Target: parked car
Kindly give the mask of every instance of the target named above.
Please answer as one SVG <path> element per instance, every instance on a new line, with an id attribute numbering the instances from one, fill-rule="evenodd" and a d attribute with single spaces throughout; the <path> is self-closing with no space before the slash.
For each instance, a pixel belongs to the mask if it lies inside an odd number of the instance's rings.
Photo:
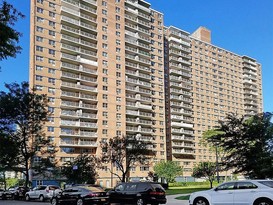
<path id="1" fill-rule="evenodd" d="M 131 204 L 143 205 L 150 204 L 155 205 L 162 204 L 166 204 L 167 200 L 166 201 L 166 196 L 164 188 L 158 183 L 152 182 L 129 182 L 127 183 L 121 183 L 117 185 L 114 189 L 109 191 L 108 193 L 109 197 L 109 201 L 110 203 Z"/>
<path id="2" fill-rule="evenodd" d="M 16 200 L 19 199 L 23 199 L 25 195 L 26 192 L 30 190 L 28 189 L 30 188 L 22 186 L 18 186 L 16 187 L 11 187 L 7 189 L 8 190 L 2 192 L 2 194 L 1 198 L 3 199 L 7 199 L 11 198 Z"/>
<path id="3" fill-rule="evenodd" d="M 190 205 L 200 205 L 198 204 L 207 205 L 222 205 L 226 204 L 255 205 L 273 205 L 273 180 L 244 180 L 242 181 L 234 181 L 226 182 L 212 189 L 204 191 L 195 192 L 190 195 L 189 202 Z"/>
<path id="4" fill-rule="evenodd" d="M 24 199 L 25 197 L 26 191 L 27 193 L 30 189 L 28 187 L 20 186 L 19 187 L 15 187 L 15 189 L 14 189 L 12 198 L 16 200 L 20 199 Z"/>
<path id="5" fill-rule="evenodd" d="M 102 188 L 98 186 L 86 185 L 82 185 L 80 186 L 74 186 L 67 188 L 62 192 L 52 197 L 51 202 L 52 205 L 59 205 L 63 204 L 65 205 L 69 204 L 84 205 L 94 204 L 99 205 L 107 205 L 108 203 L 108 197 L 106 193 Z"/>
<path id="6" fill-rule="evenodd" d="M 34 188 L 30 191 L 29 191 L 25 194 L 25 198 L 27 202 L 28 201 L 35 199 L 39 199 L 39 201 L 42 201 L 50 199 L 54 196 L 53 195 L 58 193 L 62 191 L 61 190 L 59 186 L 53 185 L 42 185 Z"/>
<path id="7" fill-rule="evenodd" d="M 1 188 L 0 189 L 0 198 L 2 198 L 2 194 L 3 194 L 5 190 Z"/>

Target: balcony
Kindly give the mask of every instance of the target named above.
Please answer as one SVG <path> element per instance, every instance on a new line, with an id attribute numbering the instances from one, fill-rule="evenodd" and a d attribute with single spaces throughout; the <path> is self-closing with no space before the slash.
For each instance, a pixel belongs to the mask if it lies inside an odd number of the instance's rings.
<path id="1" fill-rule="evenodd" d="M 61 140 L 60 142 L 60 146 L 64 146 L 79 147 L 97 147 L 97 145 L 96 141 L 89 141 L 73 140 Z"/>
<path id="2" fill-rule="evenodd" d="M 74 83 L 67 82 L 63 81 L 61 84 L 61 87 L 63 87 L 79 90 L 84 90 L 88 91 L 97 92 L 97 88 L 95 87 L 88 86 Z"/>

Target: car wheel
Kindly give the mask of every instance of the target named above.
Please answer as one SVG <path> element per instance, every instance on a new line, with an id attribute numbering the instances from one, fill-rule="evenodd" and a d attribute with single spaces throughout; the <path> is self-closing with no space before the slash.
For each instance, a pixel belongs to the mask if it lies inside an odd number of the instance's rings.
<path id="1" fill-rule="evenodd" d="M 77 205 L 83 205 L 84 203 L 83 204 L 83 199 L 78 199 L 77 201 Z"/>
<path id="2" fill-rule="evenodd" d="M 51 200 L 51 204 L 54 205 L 58 205 L 58 201 L 57 198 L 52 198 Z"/>
<path id="3" fill-rule="evenodd" d="M 136 204 L 137 205 L 145 205 L 145 203 L 143 199 L 142 198 L 138 198 Z"/>
<path id="4" fill-rule="evenodd" d="M 28 195 L 26 195 L 25 198 L 26 201 L 30 201 L 30 196 Z"/>
<path id="5" fill-rule="evenodd" d="M 273 204 L 272 200 L 271 200 L 267 198 L 260 198 L 262 199 L 257 199 L 254 203 L 254 205 L 273 205 Z"/>
<path id="6" fill-rule="evenodd" d="M 209 202 L 207 201 L 208 200 L 202 197 L 199 197 L 195 199 L 193 203 L 193 205 L 209 205 Z"/>
<path id="7" fill-rule="evenodd" d="M 44 196 L 42 195 L 39 196 L 39 201 L 43 202 L 44 200 Z"/>

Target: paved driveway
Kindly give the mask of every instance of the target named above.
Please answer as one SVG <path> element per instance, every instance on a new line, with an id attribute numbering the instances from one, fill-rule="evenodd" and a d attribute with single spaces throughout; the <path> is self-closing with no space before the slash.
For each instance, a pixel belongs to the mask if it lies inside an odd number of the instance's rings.
<path id="1" fill-rule="evenodd" d="M 178 200 L 174 198 L 185 195 L 189 195 L 187 194 L 179 194 L 177 195 L 167 195 L 167 205 L 186 205 L 190 204 L 188 202 L 188 200 Z"/>

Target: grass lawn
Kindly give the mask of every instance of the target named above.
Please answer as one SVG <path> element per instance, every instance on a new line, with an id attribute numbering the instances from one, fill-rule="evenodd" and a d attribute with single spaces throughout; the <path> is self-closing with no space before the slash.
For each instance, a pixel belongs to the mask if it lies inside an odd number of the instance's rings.
<path id="1" fill-rule="evenodd" d="M 181 200 L 189 200 L 190 195 L 187 195 L 183 196 L 177 197 L 174 199 Z"/>
<path id="2" fill-rule="evenodd" d="M 197 187 L 199 188 L 195 187 L 170 187 L 170 188 L 166 190 L 166 194 L 168 195 L 181 194 L 188 194 L 198 191 L 207 190 L 211 188 L 205 187 Z"/>

